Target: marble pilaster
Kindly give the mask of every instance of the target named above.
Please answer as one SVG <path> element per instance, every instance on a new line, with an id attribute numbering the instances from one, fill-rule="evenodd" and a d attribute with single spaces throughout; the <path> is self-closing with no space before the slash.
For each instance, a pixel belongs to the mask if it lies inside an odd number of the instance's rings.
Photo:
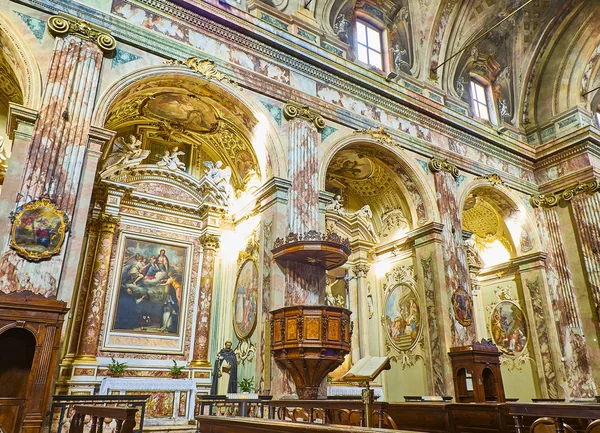
<path id="1" fill-rule="evenodd" d="M 451 294 L 452 299 L 456 301 L 456 307 L 450 309 L 450 314 L 453 323 L 452 332 L 453 347 L 457 347 L 469 345 L 477 339 L 473 313 L 473 305 L 466 254 L 463 241 L 463 230 L 456 195 L 457 191 L 456 180 L 458 173 L 457 168 L 448 162 L 432 159 L 429 166 L 433 172 L 438 199 L 438 203 L 443 229 L 445 276 L 447 289 Z"/>
<path id="2" fill-rule="evenodd" d="M 83 319 L 83 325 L 81 331 L 81 339 L 75 360 L 75 362 L 84 363 L 89 363 L 96 362 L 95 354 L 98 348 L 108 286 L 108 280 L 110 269 L 110 261 L 112 252 L 114 237 L 119 224 L 119 218 L 109 214 L 102 214 L 99 218 L 99 232 L 97 242 L 96 253 L 93 262 L 89 291 L 87 298 L 86 307 Z"/>
<path id="3" fill-rule="evenodd" d="M 45 89 L 35 125 L 28 148 L 24 172 L 8 181 L 19 183 L 18 187 L 8 187 L 18 191 L 12 209 L 45 196 L 50 197 L 72 222 L 74 215 L 89 137 L 93 109 L 98 87 L 101 67 L 104 54 L 115 49 L 116 41 L 105 31 L 71 17 L 63 16 L 51 16 L 48 21 L 48 30 L 56 37 L 54 51 L 51 57 Z M 6 251 L 0 261 L 0 288 L 3 292 L 28 290 L 47 297 L 56 297 L 64 261 L 65 245 L 60 254 L 40 263 L 32 263 L 19 256 L 12 250 Z"/>
<path id="4" fill-rule="evenodd" d="M 591 293 L 596 314 L 595 321 L 600 320 L 600 261 L 599 257 L 600 249 L 600 193 L 597 192 L 592 194 L 581 194 L 573 198 L 571 201 L 573 211 L 574 223 L 577 229 L 577 234 L 581 248 L 583 259 L 583 263 L 588 276 L 589 288 Z"/>
<path id="5" fill-rule="evenodd" d="M 591 397 L 595 396 L 596 388 L 593 378 L 589 356 L 584 337 L 579 310 L 573 288 L 573 282 L 567 260 L 565 247 L 559 224 L 559 220 L 556 207 L 539 208 L 535 209 L 538 223 L 540 227 L 541 239 L 544 250 L 548 252 L 546 263 L 547 278 L 558 336 L 566 371 L 568 399 Z"/>
<path id="6" fill-rule="evenodd" d="M 198 307 L 198 311 L 196 319 L 196 328 L 194 341 L 193 358 L 188 365 L 196 367 L 211 366 L 208 357 L 211 309 L 212 303 L 213 286 L 215 267 L 215 261 L 216 253 L 219 248 L 219 236 L 210 233 L 206 233 L 200 237 L 200 241 L 203 247 L 203 252 Z"/>
<path id="7" fill-rule="evenodd" d="M 353 314 L 352 319 L 354 323 L 354 331 L 353 338 L 356 333 L 358 336 L 360 352 L 360 358 L 370 355 L 369 322 L 369 314 L 367 300 L 368 293 L 367 282 L 367 275 L 370 269 L 369 265 L 365 263 L 357 263 L 351 268 L 356 277 L 356 297 L 357 313 Z M 356 310 L 351 311 L 356 312 Z"/>

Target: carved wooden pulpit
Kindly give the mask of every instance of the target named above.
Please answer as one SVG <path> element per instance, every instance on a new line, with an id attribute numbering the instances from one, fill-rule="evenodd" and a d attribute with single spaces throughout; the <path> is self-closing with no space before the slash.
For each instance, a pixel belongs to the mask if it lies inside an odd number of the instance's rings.
<path id="1" fill-rule="evenodd" d="M 480 342 L 476 342 L 469 346 L 451 348 L 449 354 L 451 358 L 456 402 L 505 402 L 505 397 L 499 358 L 502 354 L 490 340 L 483 340 Z"/>

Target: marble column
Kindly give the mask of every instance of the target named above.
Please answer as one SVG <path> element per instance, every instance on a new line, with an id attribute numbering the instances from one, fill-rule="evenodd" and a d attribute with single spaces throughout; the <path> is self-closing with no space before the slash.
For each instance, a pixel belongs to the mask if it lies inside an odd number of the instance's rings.
<path id="1" fill-rule="evenodd" d="M 88 141 L 92 113 L 97 92 L 103 55 L 114 50 L 117 42 L 106 31 L 76 19 L 64 16 L 51 16 L 48 21 L 48 29 L 56 38 L 54 51 L 51 56 L 45 90 L 29 147 L 24 173 L 10 181 L 20 183 L 14 208 L 45 196 L 53 199 L 59 209 L 65 212 L 69 220 L 73 219 Z M 29 262 L 11 250 L 7 251 L 0 260 L 0 290 L 5 292 L 26 290 L 48 297 L 56 297 L 63 263 L 65 245 L 60 254 L 40 263 Z"/>
<path id="2" fill-rule="evenodd" d="M 63 362 L 69 362 L 76 355 L 81 334 L 82 319 L 85 312 L 86 302 L 88 293 L 91 283 L 91 278 L 95 263 L 94 258 L 96 254 L 101 225 L 101 221 L 99 216 L 88 221 L 86 229 L 86 246 L 84 264 L 80 281 L 80 285 L 76 307 L 73 313 L 69 344 L 66 356 Z"/>
<path id="3" fill-rule="evenodd" d="M 288 219 L 289 231 L 298 235 L 305 234 L 311 231 L 319 231 L 318 154 L 318 148 L 321 138 L 319 131 L 325 126 L 325 121 L 320 115 L 309 108 L 293 102 L 288 102 L 284 108 L 284 116 L 289 121 L 288 174 L 291 183 L 288 195 Z M 325 277 L 325 272 L 307 263 L 289 262 L 285 267 L 286 290 L 285 297 L 285 305 L 312 305 L 324 303 Z"/>
<path id="4" fill-rule="evenodd" d="M 193 358 L 189 365 L 195 367 L 207 367 L 211 365 L 208 359 L 210 324 L 215 264 L 216 253 L 219 248 L 219 236 L 207 233 L 201 236 L 200 241 L 203 247 L 203 252 L 198 305 L 198 312 L 196 320 L 196 325 L 193 354 Z"/>
<path id="5" fill-rule="evenodd" d="M 78 363 L 93 363 L 97 362 L 95 355 L 99 346 L 100 332 L 104 316 L 104 311 L 108 286 L 108 279 L 110 271 L 110 263 L 114 241 L 114 236 L 117 230 L 119 223 L 119 218 L 108 214 L 102 214 L 99 218 L 99 231 L 96 252 L 93 262 L 90 284 L 83 321 L 81 332 L 81 339 L 78 350 L 78 354 L 74 361 Z"/>
<path id="6" fill-rule="evenodd" d="M 559 341 L 565 366 L 567 383 L 567 399 L 593 397 L 597 394 L 592 374 L 590 360 L 586 345 L 576 298 L 573 289 L 573 281 L 567 262 L 566 252 L 559 224 L 559 220 L 556 207 L 535 208 L 543 249 L 547 252 L 546 267 L 547 278 Z"/>
<path id="7" fill-rule="evenodd" d="M 585 268 L 596 314 L 595 320 L 597 323 L 600 319 L 600 225 L 600 193 L 596 192 L 600 184 L 599 180 L 595 180 L 589 183 L 593 189 L 592 194 L 579 194 L 571 200 L 574 222 L 577 229 L 577 234 L 581 249 Z"/>
<path id="8" fill-rule="evenodd" d="M 370 269 L 369 265 L 365 263 L 357 263 L 351 268 L 356 277 L 356 304 L 359 311 L 353 310 L 354 313 L 352 317 L 354 324 L 354 335 L 358 335 L 360 354 L 360 359 L 370 354 L 369 327 L 369 314 L 367 300 L 368 293 L 367 284 L 367 275 Z"/>
<path id="9" fill-rule="evenodd" d="M 463 230 L 456 196 L 457 190 L 456 179 L 458 175 L 458 169 L 453 165 L 445 161 L 441 161 L 433 158 L 429 165 L 434 174 L 435 183 L 437 192 L 439 210 L 443 227 L 442 236 L 444 243 L 444 257 L 446 289 L 451 293 L 452 305 L 450 312 L 452 320 L 452 346 L 457 347 L 471 345 L 476 339 L 476 330 L 473 315 L 473 305 L 465 247 L 463 241 Z"/>

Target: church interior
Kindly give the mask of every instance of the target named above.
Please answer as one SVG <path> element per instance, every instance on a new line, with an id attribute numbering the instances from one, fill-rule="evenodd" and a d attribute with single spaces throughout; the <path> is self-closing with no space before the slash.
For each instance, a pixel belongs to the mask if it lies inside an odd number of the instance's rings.
<path id="1" fill-rule="evenodd" d="M 600 433 L 600 0 L 0 0 L 0 433 L 254 432 L 259 433 L 388 429 L 419 432 L 557 432 Z"/>

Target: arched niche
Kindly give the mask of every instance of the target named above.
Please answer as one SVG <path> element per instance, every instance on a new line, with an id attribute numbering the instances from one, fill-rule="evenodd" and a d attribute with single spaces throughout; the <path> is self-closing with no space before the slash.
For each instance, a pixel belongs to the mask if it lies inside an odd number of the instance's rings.
<path id="1" fill-rule="evenodd" d="M 117 136 L 132 133 L 155 143 L 177 140 L 195 146 L 204 143 L 209 150 L 207 156 L 214 159 L 220 158 L 224 164 L 232 167 L 234 184 L 240 185 L 251 167 L 262 181 L 274 176 L 284 176 L 286 172 L 286 154 L 273 126 L 267 115 L 248 94 L 231 82 L 224 80 L 207 80 L 200 74 L 182 65 L 157 65 L 138 70 L 115 82 L 101 96 L 92 120 L 93 124 L 117 131 Z M 171 105 L 178 109 L 171 114 L 160 110 Z M 202 163 L 194 171 L 201 172 Z M 185 131 L 190 131 L 185 138 Z"/>
<path id="2" fill-rule="evenodd" d="M 362 138 L 358 139 L 354 136 L 347 136 L 331 143 L 322 151 L 319 172 L 319 189 L 327 190 L 328 172 L 337 155 L 341 152 L 359 154 L 375 162 L 383 177 L 389 178 L 388 185 L 396 189 L 403 198 L 404 204 L 400 208 L 410 222 L 409 227 L 413 229 L 432 221 L 440 221 L 435 196 L 428 186 L 425 178 L 418 171 L 413 168 L 406 157 L 399 148 L 390 148 L 370 138 Z"/>
<path id="3" fill-rule="evenodd" d="M 0 357 L 0 397 L 7 397 L 22 398 L 26 396 L 28 381 L 35 353 L 36 345 L 36 340 L 33 334 L 29 330 L 22 328 L 11 328 L 0 333 L 0 347 L 4 353 L 10 353 L 10 356 L 6 356 Z"/>

